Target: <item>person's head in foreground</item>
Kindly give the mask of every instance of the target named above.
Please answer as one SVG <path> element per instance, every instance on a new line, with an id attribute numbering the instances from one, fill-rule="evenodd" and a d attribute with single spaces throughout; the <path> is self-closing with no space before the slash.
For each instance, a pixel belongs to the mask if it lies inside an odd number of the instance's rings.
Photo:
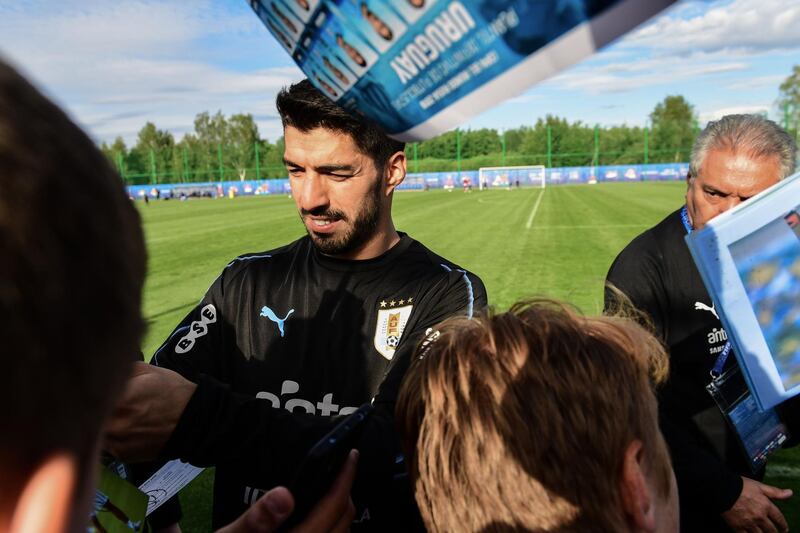
<path id="1" fill-rule="evenodd" d="M 795 141 L 775 123 L 758 115 L 729 115 L 709 123 L 696 139 L 692 150 L 687 185 L 686 203 L 690 221 L 694 229 L 701 229 L 710 220 L 776 183 L 794 172 L 796 164 L 797 148 Z"/>
<path id="2" fill-rule="evenodd" d="M 472 319 L 452 319 L 445 322 L 423 342 L 407 374 L 397 402 L 397 420 L 404 442 L 415 495 L 428 530 L 436 531 L 673 531 L 677 529 L 677 492 L 666 447 L 658 428 L 657 406 L 653 388 L 666 377 L 668 361 L 659 341 L 632 320 L 615 317 L 583 317 L 566 305 L 546 300 L 514 305 L 509 312 Z"/>
<path id="3" fill-rule="evenodd" d="M 124 190 L 122 182 L 93 143 L 68 117 L 7 65 L 0 61 L 0 305 L 3 370 L 0 374 L 0 432 L 3 436 L 0 448 L 0 531 L 41 531 L 86 530 L 99 449 L 100 429 L 138 353 L 139 340 L 144 327 L 140 312 L 140 296 L 145 270 L 145 247 L 137 213 Z"/>
<path id="4" fill-rule="evenodd" d="M 376 125 L 351 115 L 323 95 L 307 79 L 279 92 L 276 104 L 283 123 L 285 144 L 284 162 L 287 168 L 293 197 L 307 231 L 316 247 L 324 254 L 347 259 L 365 259 L 377 256 L 391 246 L 398 237 L 391 219 L 392 193 L 405 177 L 406 163 L 403 143 L 391 139 Z"/>

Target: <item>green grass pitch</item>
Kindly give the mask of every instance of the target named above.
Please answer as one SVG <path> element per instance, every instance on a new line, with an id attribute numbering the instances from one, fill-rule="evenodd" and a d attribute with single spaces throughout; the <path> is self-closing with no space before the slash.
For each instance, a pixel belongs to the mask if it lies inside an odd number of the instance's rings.
<path id="1" fill-rule="evenodd" d="M 396 226 L 441 255 L 478 274 L 486 283 L 491 305 L 501 310 L 522 297 L 541 295 L 568 300 L 590 315 L 601 310 L 604 277 L 614 257 L 631 239 L 683 204 L 684 183 L 622 183 L 553 187 L 537 189 L 475 191 L 471 193 L 436 191 L 395 194 L 393 211 Z M 137 202 L 143 218 L 149 253 L 149 271 L 143 303 L 150 327 L 142 350 L 149 357 L 177 324 L 200 299 L 209 285 L 232 258 L 243 253 L 263 251 L 289 242 L 305 234 L 292 200 L 284 196 L 229 199 L 151 202 L 149 207 Z M 210 489 L 214 473 L 208 470 L 181 494 L 184 516 L 183 531 L 208 531 L 210 522 Z M 800 490 L 800 451 L 783 451 L 770 462 L 768 482 Z M 782 507 L 791 525 L 800 526 L 800 512 L 797 495 Z"/>

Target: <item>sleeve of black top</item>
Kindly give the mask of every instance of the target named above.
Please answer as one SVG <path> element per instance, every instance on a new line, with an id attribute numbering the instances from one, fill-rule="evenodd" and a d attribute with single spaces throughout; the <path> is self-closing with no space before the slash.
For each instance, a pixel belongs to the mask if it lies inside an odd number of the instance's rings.
<path id="1" fill-rule="evenodd" d="M 165 449 L 166 457 L 182 459 L 198 466 L 225 465 L 238 471 L 254 486 L 262 486 L 265 479 L 287 482 L 309 449 L 337 422 L 333 419 L 275 409 L 269 401 L 235 393 L 226 385 L 202 373 L 197 380 L 198 386 Z M 450 316 L 483 310 L 487 302 L 484 286 L 479 279 L 468 274 L 454 271 L 443 277 L 443 281 L 431 289 L 415 307 L 419 313 L 411 317 L 374 403 L 375 408 L 364 430 L 359 445 L 360 455 L 353 497 L 386 499 L 376 487 L 389 487 L 402 466 L 397 460 L 401 448 L 394 427 L 394 405 L 397 389 L 417 343 L 422 339 L 427 329 Z"/>
<path id="2" fill-rule="evenodd" d="M 481 280 L 470 273 L 458 271 L 461 277 L 450 278 L 447 286 L 431 295 L 424 314 L 415 321 L 408 336 L 404 334 L 401 342 L 376 396 L 375 403 L 388 403 L 394 405 L 400 386 L 411 361 L 411 357 L 417 346 L 423 339 L 429 329 L 446 319 L 453 316 L 464 315 L 472 316 L 485 310 L 488 304 L 486 290 Z"/>
<path id="3" fill-rule="evenodd" d="M 701 501 L 713 513 L 720 513 L 730 508 L 738 498 L 742 489 L 741 477 L 727 468 L 719 459 L 702 447 L 685 423 L 689 423 L 665 407 L 664 402 L 659 402 L 660 427 L 670 451 L 682 501 Z M 638 310 L 646 314 L 657 336 L 664 340 L 669 333 L 668 316 L 669 307 L 666 286 L 661 267 L 665 259 L 652 251 L 659 248 L 646 240 L 652 238 L 645 234 L 635 240 L 622 251 L 612 264 L 608 273 L 605 295 L 605 312 L 612 312 L 619 307 L 619 297 L 610 286 L 614 287 L 623 293 Z"/>
<path id="4" fill-rule="evenodd" d="M 225 335 L 230 326 L 224 313 L 223 304 L 223 283 L 227 271 L 223 271 L 208 290 L 201 301 L 189 312 L 155 353 L 151 360 L 151 364 L 176 371 L 191 381 L 197 381 L 199 374 L 208 374 L 220 377 L 224 375 L 225 355 Z"/>
<path id="5" fill-rule="evenodd" d="M 631 304 L 637 309 L 645 314 L 658 337 L 666 338 L 668 333 L 666 329 L 667 304 L 662 273 L 663 258 L 656 254 L 643 252 L 642 248 L 653 250 L 652 246 L 641 246 L 651 237 L 645 234 L 639 237 L 626 247 L 612 263 L 606 278 L 604 305 L 606 314 L 622 309 L 624 313 L 626 304 Z M 620 294 L 616 291 L 621 292 L 624 297 L 620 298 Z M 630 299 L 627 303 L 624 298 Z"/>

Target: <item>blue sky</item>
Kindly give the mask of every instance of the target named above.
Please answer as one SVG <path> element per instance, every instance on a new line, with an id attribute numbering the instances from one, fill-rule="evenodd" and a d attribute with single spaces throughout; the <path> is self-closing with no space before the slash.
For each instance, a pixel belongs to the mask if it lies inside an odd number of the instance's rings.
<path id="1" fill-rule="evenodd" d="M 179 136 L 193 128 L 193 119 L 198 112 L 251 113 L 256 117 L 262 136 L 274 141 L 281 133 L 273 101 L 278 88 L 302 78 L 301 73 L 243 0 L 30 0 L 23 2 L 0 0 L 0 54 L 18 67 L 100 141 L 110 141 L 119 134 L 131 145 L 146 120 Z M 682 1 L 598 54 L 465 123 L 462 127 L 510 128 L 534 122 L 548 113 L 591 124 L 609 125 L 620 124 L 643 125 L 655 105 L 667 95 L 682 94 L 694 105 L 702 122 L 733 112 L 767 111 L 773 119 L 779 116 L 774 104 L 780 83 L 800 60 L 800 0 Z"/>

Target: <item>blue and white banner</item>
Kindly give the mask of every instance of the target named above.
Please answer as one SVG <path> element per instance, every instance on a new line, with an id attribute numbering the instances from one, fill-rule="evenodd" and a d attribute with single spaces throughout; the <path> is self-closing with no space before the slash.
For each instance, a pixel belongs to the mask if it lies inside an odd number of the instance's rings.
<path id="1" fill-rule="evenodd" d="M 253 10 L 319 90 L 350 111 L 361 113 L 382 125 L 387 132 L 401 141 L 424 140 L 449 129 L 505 99 L 517 95 L 531 85 L 573 65 L 675 2 L 670 0 L 248 0 Z"/>
<path id="2" fill-rule="evenodd" d="M 688 171 L 688 163 L 667 163 L 663 164 L 571 167 L 544 168 L 546 185 L 586 184 L 643 181 L 685 181 Z M 292 194 L 288 178 L 278 179 L 146 185 L 134 185 L 128 187 L 129 196 L 134 199 L 157 199 L 205 197 L 209 198 L 268 195 L 280 194 L 285 195 Z M 417 173 L 408 173 L 399 190 L 452 189 L 462 186 L 464 178 L 469 178 L 472 185 L 477 186 L 479 182 L 479 170 L 462 171 Z M 540 185 L 539 181 L 531 178 L 531 173 L 526 170 L 516 173 L 513 169 L 503 172 L 504 180 L 493 180 L 488 184 L 489 188 L 516 185 L 516 179 L 521 186 Z"/>

